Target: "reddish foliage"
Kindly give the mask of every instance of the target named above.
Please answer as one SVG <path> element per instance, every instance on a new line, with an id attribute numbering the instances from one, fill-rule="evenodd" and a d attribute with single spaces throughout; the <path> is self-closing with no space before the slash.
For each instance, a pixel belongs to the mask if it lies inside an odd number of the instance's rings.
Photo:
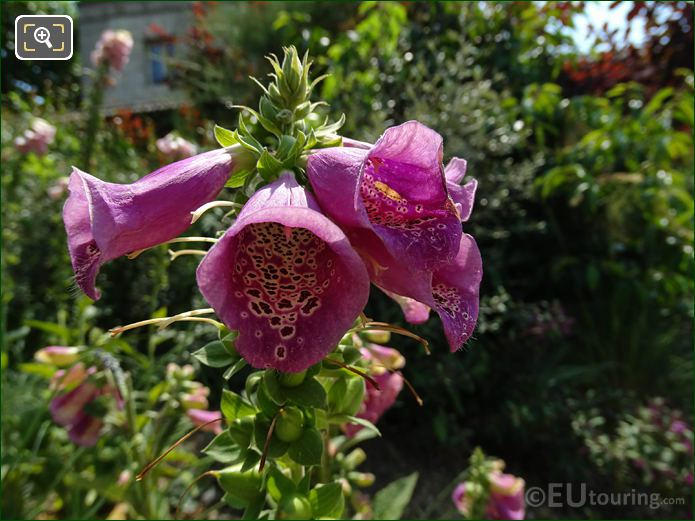
<path id="1" fill-rule="evenodd" d="M 574 63 L 567 62 L 564 66 L 565 86 L 570 92 L 601 94 L 618 83 L 632 81 L 640 83 L 646 86 L 648 94 L 652 94 L 663 86 L 679 83 L 679 78 L 676 72 L 679 68 L 693 68 L 693 7 L 691 3 L 680 2 L 672 3 L 634 2 L 634 7 L 626 14 L 627 30 L 626 37 L 630 31 L 632 24 L 644 23 L 646 38 L 642 44 L 637 46 L 618 41 L 617 30 L 607 32 L 605 25 L 600 36 L 609 49 L 595 58 L 583 58 Z M 614 2 L 610 8 L 616 7 L 620 2 Z"/>

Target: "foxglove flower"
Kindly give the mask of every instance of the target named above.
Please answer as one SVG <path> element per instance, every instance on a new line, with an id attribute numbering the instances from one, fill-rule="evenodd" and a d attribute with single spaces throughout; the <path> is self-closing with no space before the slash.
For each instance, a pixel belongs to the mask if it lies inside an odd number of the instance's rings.
<path id="1" fill-rule="evenodd" d="M 486 518 L 496 520 L 519 520 L 524 519 L 525 513 L 525 509 L 524 488 L 525 484 L 523 479 L 512 475 L 499 472 L 494 472 L 489 475 L 490 485 L 490 493 L 488 505 L 486 511 Z"/>
<path id="2" fill-rule="evenodd" d="M 470 515 L 472 502 L 471 493 L 471 489 L 475 487 L 477 484 L 470 482 L 462 482 L 456 486 L 452 494 L 452 500 L 456 508 L 463 516 L 467 517 Z"/>
<path id="3" fill-rule="evenodd" d="M 61 426 L 68 427 L 72 425 L 79 419 L 83 409 L 87 404 L 99 396 L 100 390 L 96 385 L 89 381 L 85 380 L 72 390 L 56 397 L 51 401 L 50 408 L 51 415 L 54 421 Z"/>
<path id="4" fill-rule="evenodd" d="M 66 176 L 62 176 L 47 189 L 47 194 L 50 199 L 54 200 L 58 200 L 62 199 L 68 188 L 69 178 Z"/>
<path id="5" fill-rule="evenodd" d="M 375 424 L 381 417 L 394 403 L 403 386 L 403 378 L 401 374 L 396 372 L 392 373 L 386 371 L 380 374 L 375 374 L 371 377 L 378 383 L 379 390 L 368 384 L 366 387 L 365 397 L 359 411 L 356 416 L 367 420 Z M 344 427 L 347 436 L 352 437 L 364 427 L 360 425 L 349 424 Z"/>
<path id="6" fill-rule="evenodd" d="M 157 140 L 155 144 L 159 152 L 166 158 L 170 160 L 178 160 L 193 156 L 197 151 L 196 145 L 179 136 L 170 133 L 165 136 Z"/>
<path id="7" fill-rule="evenodd" d="M 191 222 L 191 212 L 215 198 L 231 174 L 235 165 L 235 158 L 230 149 L 217 149 L 165 166 L 130 184 L 119 184 L 104 182 L 74 167 L 69 183 L 70 194 L 63 209 L 63 218 L 68 238 L 68 245 L 77 285 L 94 301 L 101 295 L 95 286 L 96 277 L 101 266 L 106 262 L 131 252 L 151 247 L 174 238 L 188 228 Z"/>
<path id="8" fill-rule="evenodd" d="M 210 411 L 202 409 L 189 409 L 185 413 L 195 426 L 199 426 L 206 425 L 201 430 L 219 434 L 223 431 L 219 421 L 205 425 L 207 423 L 221 418 L 221 413 L 218 411 Z"/>
<path id="9" fill-rule="evenodd" d="M 207 396 L 209 395 L 209 390 L 206 386 L 199 385 L 193 389 L 190 393 L 183 394 L 180 399 L 182 405 L 184 409 L 206 409 L 208 406 Z"/>
<path id="10" fill-rule="evenodd" d="M 79 413 L 68 429 L 68 438 L 74 443 L 81 446 L 90 447 L 96 445 L 101 433 L 103 422 L 100 418 L 95 417 L 85 413 Z"/>
<path id="11" fill-rule="evenodd" d="M 397 372 L 391 372 L 403 367 L 405 363 L 404 357 L 395 349 L 375 344 L 369 344 L 360 350 L 362 355 L 370 364 L 369 373 L 379 386 L 378 390 L 373 386 L 368 384 L 361 407 L 356 416 L 374 423 L 394 404 L 398 395 L 402 389 L 404 380 L 402 375 Z M 345 426 L 345 431 L 348 436 L 353 436 L 363 428 L 359 425 L 349 424 Z"/>
<path id="12" fill-rule="evenodd" d="M 133 39 L 131 33 L 126 30 L 115 30 L 104 30 L 90 56 L 93 65 L 98 66 L 105 63 L 114 70 L 120 72 L 128 62 L 133 45 Z"/>
<path id="13" fill-rule="evenodd" d="M 299 372 L 319 361 L 334 348 L 362 310 L 368 298 L 369 280 L 364 265 L 343 232 L 321 213 L 315 199 L 299 185 L 291 174 L 286 173 L 273 183 L 261 189 L 246 203 L 235 223 L 209 251 L 198 267 L 197 280 L 201 293 L 224 323 L 231 329 L 240 331 L 234 347 L 253 367 L 272 368 L 285 372 Z"/>
<path id="14" fill-rule="evenodd" d="M 369 230 L 378 236 L 390 254 L 417 271 L 430 270 L 452 261 L 456 255 L 461 235 L 460 216 L 454 203 L 448 194 L 442 161 L 443 142 L 440 135 L 416 121 L 410 121 L 399 126 L 389 128 L 372 148 L 340 147 L 321 150 L 309 157 L 307 168 L 309 179 L 322 209 L 337 223 L 344 228 Z"/>
<path id="15" fill-rule="evenodd" d="M 412 309 L 406 311 L 406 317 L 415 318 L 419 320 L 426 319 L 426 307 L 432 308 L 439 316 L 442 321 L 445 333 L 452 352 L 460 348 L 472 333 L 477 319 L 479 304 L 479 287 L 482 276 L 482 260 L 474 239 L 469 234 L 463 234 L 460 240 L 458 251 L 454 261 L 431 272 L 415 272 L 392 256 L 388 252 L 375 235 L 362 230 L 362 232 L 349 234 L 353 246 L 364 259 L 373 283 L 389 293 L 394 295 L 397 302 L 403 297 L 410 299 L 405 301 Z"/>
<path id="16" fill-rule="evenodd" d="M 122 398 L 116 389 L 109 385 L 99 386 L 89 377 L 97 372 L 96 366 L 85 370 L 83 364 L 78 363 L 51 383 L 54 388 L 65 389 L 75 385 L 72 389 L 57 396 L 51 401 L 50 410 L 53 421 L 67 429 L 70 440 L 81 446 L 94 446 L 98 440 L 103 426 L 102 419 L 86 411 L 87 406 L 101 396 L 110 395 L 114 400 L 117 407 L 122 410 L 124 404 Z"/>
<path id="17" fill-rule="evenodd" d="M 471 236 L 462 233 L 460 223 L 470 217 L 477 184 L 474 180 L 463 186 L 459 185 L 466 172 L 466 161 L 454 157 L 444 170 L 442 163 L 442 140 L 439 134 L 414 121 L 388 129 L 374 146 L 349 140 L 346 147 L 321 150 L 309 158 L 307 172 L 322 209 L 344 229 L 353 245 L 365 262 L 372 281 L 401 305 L 407 320 L 412 323 L 421 323 L 427 320 L 430 307 L 441 317 L 451 350 L 458 350 L 472 333 L 477 319 L 479 286 L 482 275 L 482 263 L 477 246 Z"/>
<path id="18" fill-rule="evenodd" d="M 24 132 L 22 136 L 15 138 L 14 143 L 16 149 L 20 152 L 26 154 L 32 152 L 38 155 L 43 155 L 47 153 L 49 145 L 53 143 L 56 132 L 56 128 L 42 118 L 34 118 L 29 129 Z"/>

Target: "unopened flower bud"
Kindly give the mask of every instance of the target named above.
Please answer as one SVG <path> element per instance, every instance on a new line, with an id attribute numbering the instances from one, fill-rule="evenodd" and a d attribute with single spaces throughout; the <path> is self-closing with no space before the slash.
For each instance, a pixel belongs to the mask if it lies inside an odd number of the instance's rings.
<path id="1" fill-rule="evenodd" d="M 279 440 L 290 443 L 299 439 L 303 431 L 304 423 L 304 416 L 301 410 L 296 407 L 289 406 L 280 411 L 276 423 L 274 433 Z"/>
<path id="2" fill-rule="evenodd" d="M 351 495 L 352 491 L 352 487 L 347 479 L 343 477 L 337 479 L 341 486 L 342 490 L 344 496 L 348 497 Z"/>
<path id="3" fill-rule="evenodd" d="M 206 409 L 208 406 L 208 401 L 205 395 L 201 393 L 192 393 L 182 394 L 180 402 L 185 410 L 192 409 Z"/>
<path id="4" fill-rule="evenodd" d="M 358 466 L 366 460 L 366 455 L 365 451 L 361 448 L 357 448 L 345 457 L 344 462 L 347 468 L 351 470 Z"/>
<path id="5" fill-rule="evenodd" d="M 278 380 L 280 384 L 285 387 L 295 387 L 301 384 L 305 380 L 306 374 L 306 370 L 298 372 L 290 373 L 279 373 Z"/>
<path id="6" fill-rule="evenodd" d="M 302 520 L 307 520 L 312 518 L 312 513 L 311 504 L 305 496 L 297 494 L 292 495 L 283 499 L 278 507 L 277 518 L 279 519 Z"/>
<path id="7" fill-rule="evenodd" d="M 352 472 L 348 473 L 348 479 L 358 486 L 362 488 L 371 486 L 375 482 L 375 475 L 371 473 Z"/>
<path id="8" fill-rule="evenodd" d="M 48 346 L 37 351 L 34 356 L 36 360 L 40 362 L 54 365 L 60 367 L 64 367 L 73 364 L 79 359 L 79 347 L 53 346 Z"/>
<path id="9" fill-rule="evenodd" d="M 388 343 L 391 337 L 391 333 L 388 331 L 367 331 L 363 333 L 368 341 L 379 344 L 384 344 Z"/>
<path id="10" fill-rule="evenodd" d="M 241 472 L 241 464 L 233 466 L 217 471 L 211 473 L 217 478 L 222 489 L 233 497 L 241 500 L 245 502 L 249 502 L 253 501 L 259 497 L 262 480 L 256 468 Z"/>

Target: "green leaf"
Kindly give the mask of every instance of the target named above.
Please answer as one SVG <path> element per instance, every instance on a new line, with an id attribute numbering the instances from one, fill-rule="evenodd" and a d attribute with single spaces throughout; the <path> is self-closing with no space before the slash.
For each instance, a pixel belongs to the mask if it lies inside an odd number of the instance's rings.
<path id="1" fill-rule="evenodd" d="M 261 519 L 259 517 L 265 503 L 265 499 L 263 495 L 261 495 L 249 503 L 242 515 L 242 520 L 252 520 Z"/>
<path id="2" fill-rule="evenodd" d="M 261 457 L 260 453 L 253 449 L 247 451 L 246 455 L 242 464 L 241 469 L 242 471 L 246 471 L 256 466 L 259 462 Z"/>
<path id="3" fill-rule="evenodd" d="M 257 413 L 256 409 L 237 394 L 228 390 L 223 390 L 221 402 L 221 410 L 228 423 L 240 418 L 247 416 L 252 416 Z"/>
<path id="4" fill-rule="evenodd" d="M 306 407 L 324 408 L 326 403 L 326 392 L 322 385 L 314 378 L 307 378 L 299 386 L 288 388 L 282 388 L 283 395 L 298 405 Z"/>
<path id="5" fill-rule="evenodd" d="M 282 497 L 286 497 L 295 493 L 296 487 L 293 481 L 282 473 L 277 467 L 273 467 L 268 471 L 267 484 L 266 482 L 268 492 L 274 500 L 279 502 Z"/>
<path id="6" fill-rule="evenodd" d="M 215 138 L 219 145 L 223 147 L 227 147 L 238 143 L 234 136 L 234 132 L 217 125 L 214 125 L 214 134 Z"/>
<path id="7" fill-rule="evenodd" d="M 215 368 L 225 367 L 236 362 L 237 362 L 237 357 L 232 356 L 225 347 L 222 341 L 213 341 L 193 353 L 192 355 L 205 365 Z"/>
<path id="8" fill-rule="evenodd" d="M 18 366 L 20 370 L 25 373 L 35 374 L 41 376 L 45 378 L 50 378 L 53 376 L 57 369 L 50 365 L 38 363 L 23 363 Z"/>
<path id="9" fill-rule="evenodd" d="M 24 325 L 50 333 L 56 335 L 62 338 L 67 345 L 69 342 L 70 334 L 70 330 L 66 327 L 59 324 L 48 322 L 36 320 L 26 320 Z"/>
<path id="10" fill-rule="evenodd" d="M 344 507 L 344 498 L 341 485 L 336 482 L 327 484 L 319 485 L 309 493 L 309 500 L 311 504 L 313 517 L 318 519 L 325 518 L 339 519 L 343 513 Z"/>
<path id="11" fill-rule="evenodd" d="M 331 415 L 328 419 L 329 424 L 341 424 L 346 422 L 354 424 L 360 425 L 374 432 L 377 436 L 381 436 L 381 434 L 377 427 L 371 422 L 363 418 L 347 415 Z"/>
<path id="12" fill-rule="evenodd" d="M 246 180 L 252 172 L 252 170 L 242 169 L 232 174 L 225 184 L 226 187 L 231 188 L 238 188 L 243 186 Z"/>
<path id="13" fill-rule="evenodd" d="M 231 422 L 228 429 L 230 435 L 237 445 L 243 448 L 248 448 L 250 444 L 253 433 L 254 418 L 250 416 L 245 417 Z"/>
<path id="14" fill-rule="evenodd" d="M 245 447 L 242 449 L 234 440 L 227 429 L 214 438 L 202 451 L 204 453 L 221 463 L 231 464 L 240 461 L 245 456 Z"/>
<path id="15" fill-rule="evenodd" d="M 345 452 L 351 448 L 363 442 L 373 438 L 378 437 L 378 433 L 369 429 L 361 429 L 356 434 L 351 437 L 342 436 L 333 441 L 337 444 L 337 452 Z"/>
<path id="16" fill-rule="evenodd" d="M 267 181 L 269 181 L 275 178 L 283 168 L 283 163 L 281 162 L 271 154 L 264 148 L 257 162 L 256 167 L 260 175 Z"/>
<path id="17" fill-rule="evenodd" d="M 292 460 L 302 465 L 320 465 L 323 451 L 323 440 L 319 431 L 313 428 L 306 428 L 299 439 L 292 443 L 289 448 L 288 454 Z"/>
<path id="18" fill-rule="evenodd" d="M 416 472 L 407 476 L 394 481 L 375 494 L 372 504 L 374 519 L 400 519 L 411 498 L 413 492 L 418 478 L 418 473 Z"/>
<path id="19" fill-rule="evenodd" d="M 279 405 L 285 403 L 286 399 L 284 395 L 284 389 L 280 387 L 277 376 L 273 370 L 266 370 L 263 376 L 262 385 L 268 396 L 272 401 Z"/>
<path id="20" fill-rule="evenodd" d="M 225 380 L 229 380 L 233 376 L 245 367 L 246 367 L 247 363 L 242 357 L 224 372 L 223 377 Z"/>
<path id="21" fill-rule="evenodd" d="M 257 415 L 254 425 L 254 436 L 255 444 L 259 451 L 263 451 L 270 427 L 271 421 Z M 280 440 L 275 436 L 271 436 L 268 446 L 267 454 L 268 458 L 278 458 L 282 456 L 287 452 L 289 445 L 288 443 Z"/>

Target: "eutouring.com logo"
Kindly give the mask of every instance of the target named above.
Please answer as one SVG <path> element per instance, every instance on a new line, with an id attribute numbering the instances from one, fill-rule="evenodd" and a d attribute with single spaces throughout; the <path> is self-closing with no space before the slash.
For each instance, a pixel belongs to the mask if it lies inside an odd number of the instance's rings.
<path id="1" fill-rule="evenodd" d="M 685 505 L 685 497 L 666 497 L 658 493 L 637 491 L 633 489 L 629 491 L 617 492 L 597 491 L 588 488 L 586 483 L 549 483 L 546 488 L 538 487 L 529 487 L 525 494 L 526 504 L 532 507 L 546 506 L 552 508 L 561 508 L 565 507 L 578 508 L 586 506 L 643 506 L 653 509 L 657 509 L 665 505 Z"/>

